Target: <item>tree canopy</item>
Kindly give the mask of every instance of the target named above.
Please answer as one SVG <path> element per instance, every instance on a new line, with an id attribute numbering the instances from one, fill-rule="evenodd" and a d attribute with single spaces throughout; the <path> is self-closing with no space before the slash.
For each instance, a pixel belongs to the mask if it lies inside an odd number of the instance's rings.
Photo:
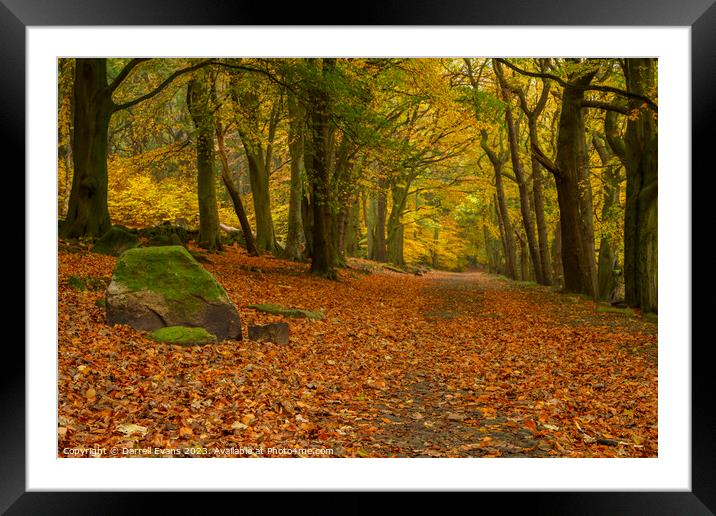
<path id="1" fill-rule="evenodd" d="M 64 220 L 61 234 L 70 237 L 99 237 L 114 223 L 140 227 L 183 219 L 200 230 L 200 244 L 210 249 L 221 249 L 222 227 L 241 228 L 253 251 L 312 261 L 311 272 L 330 278 L 350 255 L 391 263 L 397 267 L 426 266 L 455 270 L 481 266 L 516 279 L 556 285 L 604 299 L 626 297 L 629 303 L 656 311 L 656 123 L 658 102 L 655 59 L 620 59 L 494 58 L 132 59 L 61 59 L 59 68 L 58 205 Z"/>

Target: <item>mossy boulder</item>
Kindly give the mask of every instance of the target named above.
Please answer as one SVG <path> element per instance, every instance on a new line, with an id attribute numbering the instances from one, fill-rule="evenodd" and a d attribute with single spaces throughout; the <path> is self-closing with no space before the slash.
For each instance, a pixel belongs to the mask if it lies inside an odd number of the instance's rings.
<path id="1" fill-rule="evenodd" d="M 108 255 L 118 256 L 129 249 L 136 248 L 139 244 L 139 239 L 134 235 L 118 226 L 113 226 L 99 239 L 95 243 L 91 252 Z"/>
<path id="2" fill-rule="evenodd" d="M 215 335 L 219 340 L 230 339 L 241 340 L 241 327 L 238 311 L 223 288 L 210 273 L 203 268 L 183 246 L 132 248 L 119 257 L 109 286 L 105 294 L 107 319 L 109 324 L 127 324 L 137 329 L 152 331 L 160 328 L 174 326 L 200 327 Z"/>
<path id="3" fill-rule="evenodd" d="M 187 346 L 212 344 L 217 343 L 217 337 L 200 327 L 171 326 L 161 328 L 151 333 L 150 338 L 159 342 Z"/>
<path id="4" fill-rule="evenodd" d="M 273 304 L 255 304 L 248 307 L 258 311 L 268 313 L 270 314 L 296 318 L 306 318 L 318 320 L 322 320 L 325 316 L 322 311 L 312 311 L 303 309 L 287 308 Z"/>

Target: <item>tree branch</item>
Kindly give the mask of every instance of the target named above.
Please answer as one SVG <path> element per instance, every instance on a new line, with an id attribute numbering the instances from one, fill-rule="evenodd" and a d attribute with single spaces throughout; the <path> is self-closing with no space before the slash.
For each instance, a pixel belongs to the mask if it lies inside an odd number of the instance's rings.
<path id="1" fill-rule="evenodd" d="M 531 149 L 535 157 L 541 165 L 555 176 L 560 176 L 560 171 L 556 164 L 551 161 L 544 153 L 534 141 L 531 145 Z"/>
<path id="2" fill-rule="evenodd" d="M 609 103 L 600 101 L 584 100 L 580 103 L 582 107 L 602 109 L 608 111 L 624 114 L 622 115 L 628 115 L 628 110 L 626 106 Z"/>
<path id="3" fill-rule="evenodd" d="M 499 58 L 495 58 L 496 61 L 504 64 L 518 73 L 528 76 L 533 77 L 553 80 L 564 87 L 568 87 L 574 89 L 586 91 L 599 91 L 613 93 L 624 97 L 640 99 L 646 103 L 654 112 L 658 112 L 658 105 L 651 99 L 643 95 L 626 91 L 618 88 L 602 85 L 579 85 L 568 82 L 561 78 L 553 74 L 527 71 L 516 66 L 505 59 Z"/>
<path id="4" fill-rule="evenodd" d="M 136 58 L 129 61 L 123 68 L 115 78 L 112 82 L 109 87 L 110 94 L 114 92 L 121 84 L 127 77 L 135 67 L 141 63 L 149 60 L 149 58 Z"/>
<path id="5" fill-rule="evenodd" d="M 157 95 L 176 79 L 182 75 L 192 72 L 211 64 L 211 61 L 203 61 L 192 66 L 177 70 L 168 77 L 158 86 L 153 90 L 141 96 L 129 101 L 119 104 L 114 104 L 113 112 L 129 108 L 153 97 Z"/>

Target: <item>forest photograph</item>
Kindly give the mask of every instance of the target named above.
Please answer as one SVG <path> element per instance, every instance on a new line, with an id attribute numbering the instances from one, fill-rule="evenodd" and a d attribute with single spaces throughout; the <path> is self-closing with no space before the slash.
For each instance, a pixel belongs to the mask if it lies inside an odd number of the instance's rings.
<path id="1" fill-rule="evenodd" d="M 658 458 L 658 60 L 654 58 L 505 57 L 105 58 L 57 58 L 57 458 Z"/>

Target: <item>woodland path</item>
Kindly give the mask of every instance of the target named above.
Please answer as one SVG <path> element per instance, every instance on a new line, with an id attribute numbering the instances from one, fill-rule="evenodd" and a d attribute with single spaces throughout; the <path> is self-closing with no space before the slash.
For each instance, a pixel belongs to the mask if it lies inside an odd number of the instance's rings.
<path id="1" fill-rule="evenodd" d="M 560 428 L 543 417 L 524 418 L 525 412 L 548 403 L 558 405 L 562 402 L 554 398 L 546 399 L 539 377 L 518 369 L 531 368 L 549 357 L 550 351 L 570 347 L 567 343 L 578 339 L 581 328 L 586 332 L 594 331 L 595 326 L 651 334 L 656 326 L 648 323 L 640 325 L 623 317 L 609 317 L 581 310 L 564 310 L 563 304 L 579 303 L 583 299 L 557 294 L 550 289 L 527 283 L 517 283 L 484 273 L 441 273 L 432 273 L 424 291 L 427 303 L 424 315 L 441 334 L 461 336 L 470 331 L 476 360 L 480 357 L 489 369 L 492 364 L 494 382 L 489 382 L 484 376 L 476 375 L 472 386 L 466 385 L 461 373 L 447 375 L 433 367 L 417 369 L 406 375 L 403 389 L 395 394 L 391 404 L 379 407 L 388 426 L 376 437 L 384 440 L 386 447 L 394 446 L 400 456 L 463 456 L 550 457 L 560 445 L 551 440 L 550 431 Z M 655 365 L 656 346 L 645 345 L 640 349 L 630 348 Z M 581 382 L 569 386 L 569 390 L 605 389 L 604 382 Z M 491 406 L 480 399 L 490 391 L 505 396 Z M 597 436 L 594 443 L 614 446 L 616 440 Z M 535 356 L 534 344 L 545 351 L 545 356 Z M 409 401 L 410 411 L 394 410 L 395 406 L 405 406 Z M 563 343 L 555 342 L 551 330 L 564 339 Z M 549 336 L 544 342 L 539 342 L 542 331 Z M 555 370 L 556 380 L 563 374 Z M 582 375 L 589 378 L 589 371 L 585 370 Z M 589 434 L 582 435 L 589 442 Z"/>
<path id="2" fill-rule="evenodd" d="M 266 257 L 252 258 L 233 248 L 205 265 L 226 288 L 239 309 L 244 325 L 283 320 L 248 308 L 248 304 L 272 302 L 326 312 L 325 320 L 288 319 L 292 339 L 287 347 L 244 340 L 194 348 L 159 345 L 132 328 L 105 325 L 103 310 L 95 304 L 103 291 L 78 291 L 67 286 L 70 275 L 93 277 L 101 284 L 109 282 L 115 259 L 88 253 L 59 253 L 59 451 L 68 446 L 159 447 L 182 450 L 179 456 L 192 455 L 185 447 L 204 448 L 209 456 L 221 456 L 220 448 L 239 447 L 267 450 L 273 447 L 332 450 L 335 457 L 636 457 L 657 455 L 657 325 L 630 314 L 598 312 L 590 300 L 480 272 L 460 273 L 431 272 L 421 277 L 384 271 L 368 274 L 348 268 L 337 283 L 308 277 L 304 265 Z"/>

